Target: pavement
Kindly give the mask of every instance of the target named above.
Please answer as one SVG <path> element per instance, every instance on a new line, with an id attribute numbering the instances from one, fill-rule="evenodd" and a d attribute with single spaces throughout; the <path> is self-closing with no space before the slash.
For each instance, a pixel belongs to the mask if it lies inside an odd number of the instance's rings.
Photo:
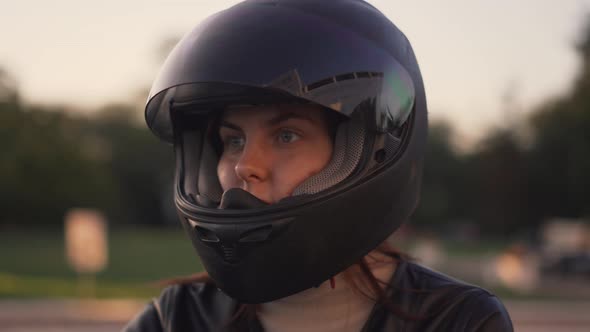
<path id="1" fill-rule="evenodd" d="M 131 318 L 140 311 L 146 304 L 145 300 L 123 299 L 119 300 L 0 300 L 0 331 L 5 332 L 74 332 L 97 332 L 120 331 Z M 558 331 L 563 332 L 590 332 L 590 301 L 567 302 L 563 301 L 504 301 L 515 325 L 515 331 L 532 332 Z"/>
<path id="2" fill-rule="evenodd" d="M 0 300 L 0 332 L 58 332 L 71 332 L 75 331 L 84 332 L 95 332 L 120 331 L 133 316 L 142 310 L 146 303 L 144 300 L 119 299 L 119 300 Z"/>

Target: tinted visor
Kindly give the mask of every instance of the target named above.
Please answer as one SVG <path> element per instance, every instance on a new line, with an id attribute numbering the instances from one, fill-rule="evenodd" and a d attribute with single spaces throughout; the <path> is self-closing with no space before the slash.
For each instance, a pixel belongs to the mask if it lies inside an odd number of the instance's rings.
<path id="1" fill-rule="evenodd" d="M 261 98 L 289 97 L 311 101 L 347 115 L 351 114 L 359 104 L 368 99 L 375 103 L 377 110 L 376 126 L 383 130 L 398 127 L 405 122 L 414 103 L 414 86 L 409 74 L 392 56 L 373 42 L 337 23 L 319 16 L 288 7 L 262 5 L 258 6 L 237 5 L 206 20 L 183 38 L 169 56 L 151 90 L 146 109 L 146 119 L 149 127 L 161 138 L 172 142 L 172 128 L 169 111 L 171 103 L 184 103 L 190 106 L 228 103 L 250 96 Z M 267 95 L 258 93 L 260 88 L 267 89 Z"/>

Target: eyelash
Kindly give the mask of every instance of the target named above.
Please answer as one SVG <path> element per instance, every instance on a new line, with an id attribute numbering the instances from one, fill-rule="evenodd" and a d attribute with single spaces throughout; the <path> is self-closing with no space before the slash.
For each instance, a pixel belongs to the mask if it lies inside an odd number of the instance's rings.
<path id="1" fill-rule="evenodd" d="M 235 150 L 240 149 L 244 146 L 245 138 L 241 136 L 232 135 L 228 135 L 230 136 L 222 137 L 223 147 L 224 145 L 224 150 Z M 238 146 L 233 144 L 238 139 L 242 140 L 242 143 Z"/>
<path id="2" fill-rule="evenodd" d="M 280 129 L 277 134 L 276 136 L 280 143 L 289 144 L 294 142 L 301 138 L 301 135 L 298 133 L 292 130 L 288 129 Z M 289 134 L 296 136 L 296 139 L 293 141 L 288 142 L 284 142 L 281 140 L 282 136 L 280 135 L 288 133 Z"/>
<path id="3" fill-rule="evenodd" d="M 303 136 L 299 133 L 293 130 L 285 128 L 280 128 L 275 135 L 276 141 L 280 144 L 291 144 L 295 142 Z M 233 135 L 228 135 L 221 138 L 225 151 L 237 151 L 241 149 L 245 143 L 245 139 L 243 136 Z M 286 142 L 282 140 L 282 136 L 280 136 L 284 134 L 294 135 L 293 140 Z M 234 144 L 237 140 L 241 140 L 241 144 Z"/>

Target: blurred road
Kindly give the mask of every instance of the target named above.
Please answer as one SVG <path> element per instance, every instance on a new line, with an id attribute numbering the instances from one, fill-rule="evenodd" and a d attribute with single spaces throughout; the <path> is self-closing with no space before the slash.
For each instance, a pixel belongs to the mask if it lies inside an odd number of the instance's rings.
<path id="1" fill-rule="evenodd" d="M 146 301 L 128 300 L 1 300 L 0 305 L 0 332 L 7 332 L 63 332 L 95 332 L 118 331 L 145 305 Z"/>
<path id="2" fill-rule="evenodd" d="M 135 315 L 145 305 L 145 301 L 127 300 L 86 300 L 82 301 L 70 300 L 8 300 L 0 302 L 0 331 L 5 332 L 96 332 L 119 331 L 131 317 Z M 542 332 L 549 331 L 572 332 L 590 332 L 590 302 L 554 302 L 504 301 L 513 319 L 516 331 L 525 332 Z"/>
<path id="3" fill-rule="evenodd" d="M 550 331 L 569 332 L 586 332 L 590 331 L 590 301 L 580 302 L 556 302 L 552 301 L 548 302 L 542 301 L 504 301 L 514 323 L 515 331 L 522 332 L 546 332 Z"/>

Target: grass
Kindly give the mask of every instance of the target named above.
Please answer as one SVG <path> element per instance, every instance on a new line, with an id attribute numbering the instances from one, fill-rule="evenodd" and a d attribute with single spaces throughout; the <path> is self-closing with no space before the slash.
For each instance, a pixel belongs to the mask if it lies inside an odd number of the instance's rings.
<path id="1" fill-rule="evenodd" d="M 202 267 L 194 250 L 186 234 L 180 229 L 141 228 L 109 229 L 109 262 L 107 268 L 95 276 L 78 276 L 68 264 L 64 252 L 64 236 L 62 231 L 45 231 L 34 229 L 28 232 L 21 230 L 0 230 L 0 298 L 70 298 L 85 297 L 108 298 L 148 298 L 160 294 L 161 287 L 153 285 L 156 281 L 177 276 L 183 276 L 202 271 Z M 500 241 L 470 243 L 444 242 L 442 244 L 450 259 L 478 259 L 500 251 L 505 244 Z M 541 291 L 530 294 L 521 294 L 503 288 L 490 289 L 504 298 L 529 299 L 554 299 L 563 297 L 558 294 L 547 294 Z M 452 276 L 461 277 L 458 271 L 448 271 Z M 407 249 L 411 247 L 411 243 L 406 243 Z M 481 281 L 467 280 L 477 284 Z"/>
<path id="2" fill-rule="evenodd" d="M 20 298 L 35 297 L 76 297 L 93 295 L 99 298 L 122 297 L 149 297 L 157 295 L 161 289 L 152 285 L 155 281 L 176 276 L 192 274 L 203 269 L 187 237 L 181 229 L 127 228 L 125 229 L 111 229 L 109 233 L 109 262 L 107 268 L 93 277 L 85 276 L 78 276 L 68 264 L 65 256 L 63 232 L 57 231 L 26 231 L 3 230 L 0 234 L 0 297 Z"/>

